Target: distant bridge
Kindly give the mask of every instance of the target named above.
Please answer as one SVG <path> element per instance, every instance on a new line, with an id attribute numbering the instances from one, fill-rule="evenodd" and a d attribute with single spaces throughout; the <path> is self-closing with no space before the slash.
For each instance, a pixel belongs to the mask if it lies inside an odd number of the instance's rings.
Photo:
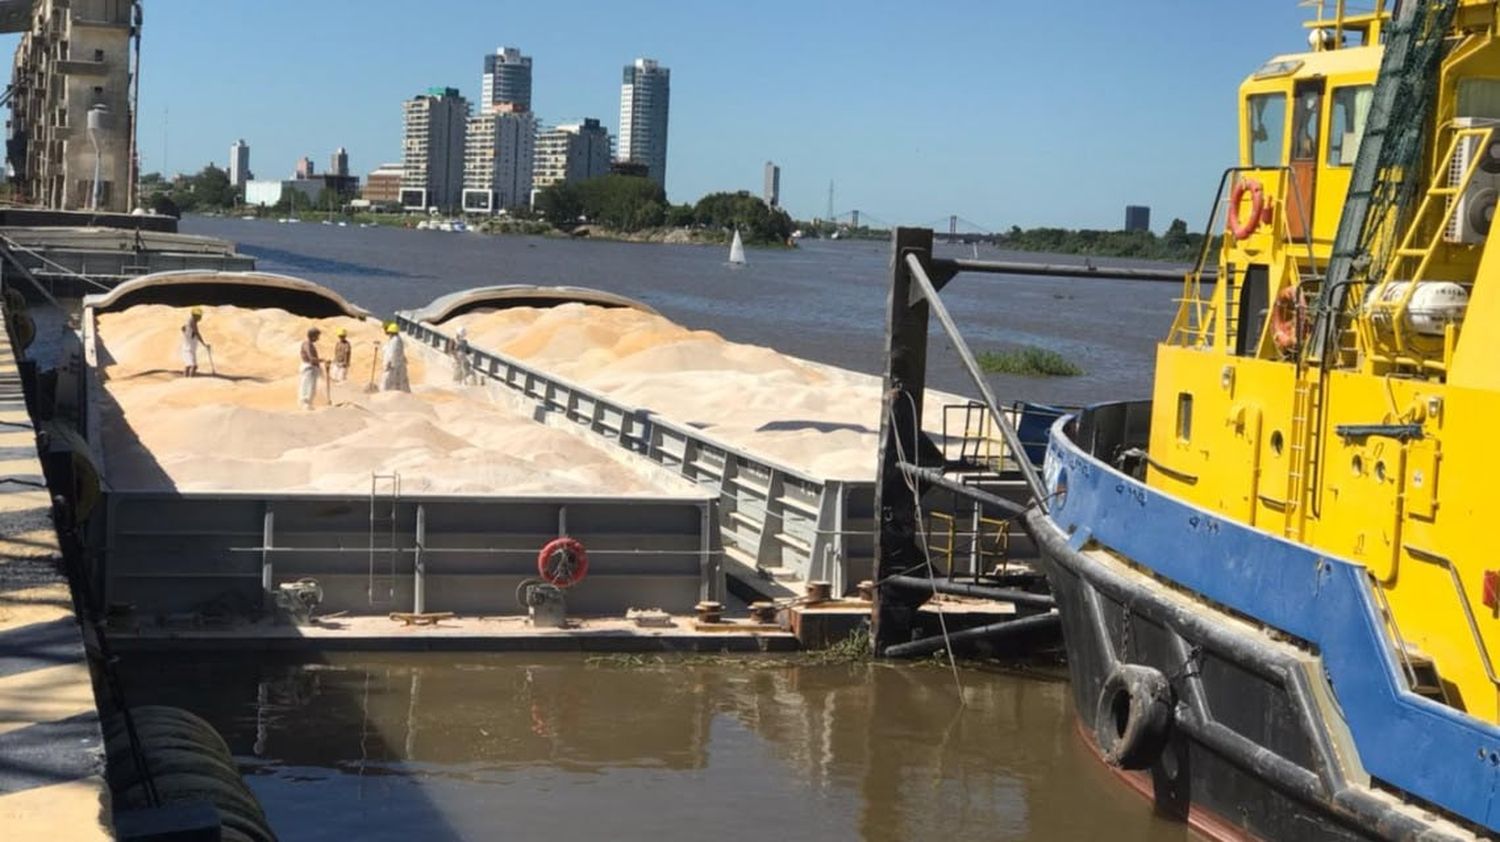
<path id="1" fill-rule="evenodd" d="M 971 244 L 980 243 L 996 244 L 1001 235 L 956 214 L 923 223 L 917 227 L 933 229 L 935 239 L 942 242 Z M 856 228 L 865 227 L 876 229 L 893 230 L 897 225 L 860 209 L 854 209 L 834 215 L 830 221 L 841 227 Z"/>

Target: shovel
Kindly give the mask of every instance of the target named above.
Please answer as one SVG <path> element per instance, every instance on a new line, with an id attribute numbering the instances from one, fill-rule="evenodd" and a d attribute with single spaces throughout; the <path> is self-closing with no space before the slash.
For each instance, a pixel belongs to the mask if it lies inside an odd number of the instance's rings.
<path id="1" fill-rule="evenodd" d="M 379 354 L 379 344 L 378 342 L 374 344 L 371 366 L 370 378 L 368 383 L 364 390 L 367 395 L 378 391 L 375 381 L 375 377 Z"/>
<path id="2" fill-rule="evenodd" d="M 203 344 L 210 363 L 211 375 L 216 376 L 217 374 L 213 358 L 211 347 L 206 343 Z"/>
<path id="3" fill-rule="evenodd" d="M 329 407 L 333 405 L 331 394 L 331 369 L 329 363 L 324 363 L 323 368 L 323 373 L 325 384 L 325 393 Z"/>

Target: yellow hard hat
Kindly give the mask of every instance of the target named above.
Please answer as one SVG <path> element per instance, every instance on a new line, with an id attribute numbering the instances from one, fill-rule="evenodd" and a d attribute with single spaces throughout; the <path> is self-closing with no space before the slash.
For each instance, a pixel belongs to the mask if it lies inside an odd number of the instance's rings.
<path id="1" fill-rule="evenodd" d="M 398 325 L 394 322 L 388 322 L 385 327 L 385 332 L 388 334 L 394 335 L 399 332 Z"/>
<path id="2" fill-rule="evenodd" d="M 194 306 L 191 310 L 191 315 L 198 316 L 203 316 L 203 311 L 202 307 L 198 306 Z"/>
<path id="3" fill-rule="evenodd" d="M 342 327 L 341 327 L 336 330 L 336 335 L 339 337 L 345 337 L 347 334 L 347 329 Z"/>

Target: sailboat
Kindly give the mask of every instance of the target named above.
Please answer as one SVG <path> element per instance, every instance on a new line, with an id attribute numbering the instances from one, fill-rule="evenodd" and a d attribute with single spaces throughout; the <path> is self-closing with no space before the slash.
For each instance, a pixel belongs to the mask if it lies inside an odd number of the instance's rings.
<path id="1" fill-rule="evenodd" d="M 742 266 L 746 265 L 746 261 L 743 243 L 738 229 L 736 228 L 730 248 L 728 263 L 732 266 Z"/>

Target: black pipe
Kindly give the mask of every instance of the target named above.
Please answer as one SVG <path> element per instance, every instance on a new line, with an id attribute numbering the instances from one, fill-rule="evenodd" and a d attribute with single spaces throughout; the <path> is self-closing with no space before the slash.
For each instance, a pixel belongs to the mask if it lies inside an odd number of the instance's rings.
<path id="1" fill-rule="evenodd" d="M 934 258 L 931 263 L 937 268 L 952 268 L 958 271 L 1029 276 L 1079 278 L 1107 278 L 1111 279 L 1182 283 L 1191 272 L 1189 268 L 1164 269 L 1084 264 L 1048 264 L 1008 261 L 983 261 L 979 260 Z M 1210 282 L 1216 279 L 1216 271 L 1206 270 L 1201 277 L 1203 281 Z"/>
<path id="2" fill-rule="evenodd" d="M 921 591 L 1007 602 L 1019 605 L 1042 608 L 1051 608 L 1056 605 L 1053 596 L 1010 589 L 1005 589 L 937 578 L 932 579 L 913 576 L 894 576 L 884 580 L 887 585 Z"/>
<path id="3" fill-rule="evenodd" d="M 897 467 L 907 476 L 925 483 L 951 491 L 983 504 L 997 508 L 1015 515 L 1022 515 L 1028 510 L 1028 506 L 953 480 L 937 470 L 920 466 L 907 462 L 898 462 Z"/>
<path id="4" fill-rule="evenodd" d="M 1044 613 L 1010 620 L 957 632 L 946 636 L 939 634 L 906 643 L 897 644 L 886 647 L 882 654 L 887 657 L 924 656 L 943 649 L 948 645 L 983 640 L 995 642 L 1026 632 L 1044 629 L 1054 629 L 1060 627 L 1061 615 L 1054 613 Z"/>

